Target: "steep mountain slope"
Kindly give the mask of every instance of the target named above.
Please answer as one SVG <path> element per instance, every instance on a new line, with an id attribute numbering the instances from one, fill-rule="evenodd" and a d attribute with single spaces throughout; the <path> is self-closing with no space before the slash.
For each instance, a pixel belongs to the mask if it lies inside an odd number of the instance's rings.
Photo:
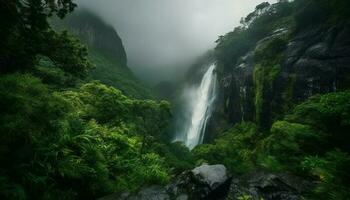
<path id="1" fill-rule="evenodd" d="M 279 118 L 297 104 L 316 94 L 321 94 L 349 89 L 350 71 L 350 39 L 350 30 L 346 19 L 335 20 L 331 13 L 327 13 L 316 3 L 310 7 L 302 1 L 291 3 L 283 1 L 277 4 L 269 5 L 264 3 L 258 6 L 256 10 L 245 18 L 242 25 L 219 39 L 216 51 L 223 95 L 221 107 L 227 116 L 228 121 L 233 124 L 243 121 L 254 121 L 263 129 L 268 129 L 273 121 Z M 306 23 L 304 18 L 311 18 L 315 20 Z M 314 14 L 311 9 L 318 10 Z M 326 20 L 331 19 L 326 23 L 322 23 Z"/>
<path id="2" fill-rule="evenodd" d="M 211 120 L 207 138 L 213 138 L 209 143 L 197 146 L 192 152 L 196 159 L 204 159 L 206 163 L 214 164 L 223 163 L 234 175 L 227 199 L 267 199 L 271 200 L 280 199 L 348 199 L 350 192 L 350 185 L 348 184 L 350 161 L 349 136 L 350 120 L 350 66 L 350 15 L 344 11 L 350 8 L 350 3 L 342 0 L 296 0 L 294 1 L 280 1 L 272 5 L 266 2 L 257 6 L 254 12 L 243 18 L 241 26 L 219 38 L 215 53 L 221 95 L 217 105 L 215 114 Z M 299 183 L 293 181 L 300 179 Z"/>
<path id="3" fill-rule="evenodd" d="M 136 98 L 151 98 L 151 95 L 147 87 L 143 86 L 135 77 L 127 65 L 127 56 L 121 39 L 114 28 L 104 22 L 98 17 L 92 13 L 86 10 L 77 10 L 66 18 L 63 22 L 54 22 L 55 26 L 61 29 L 68 29 L 73 34 L 77 36 L 81 41 L 87 45 L 89 52 L 90 58 L 95 65 L 95 69 L 91 73 L 92 78 L 99 80 L 103 83 L 117 88 L 127 95 Z"/>

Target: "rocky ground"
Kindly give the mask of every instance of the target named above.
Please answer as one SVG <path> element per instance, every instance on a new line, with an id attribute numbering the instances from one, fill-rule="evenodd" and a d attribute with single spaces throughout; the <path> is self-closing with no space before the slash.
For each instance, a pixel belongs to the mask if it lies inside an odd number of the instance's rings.
<path id="1" fill-rule="evenodd" d="M 282 173 L 256 172 L 243 176 L 234 176 L 229 173 L 225 166 L 221 165 L 210 165 L 204 164 L 192 170 L 184 172 L 178 176 L 166 186 L 153 186 L 141 189 L 138 193 L 134 194 L 127 193 L 119 194 L 114 194 L 102 198 L 99 200 L 201 200 L 199 199 L 208 200 L 240 200 L 244 199 L 255 200 L 297 200 L 302 198 L 302 195 L 312 188 L 312 183 L 291 175 Z"/>

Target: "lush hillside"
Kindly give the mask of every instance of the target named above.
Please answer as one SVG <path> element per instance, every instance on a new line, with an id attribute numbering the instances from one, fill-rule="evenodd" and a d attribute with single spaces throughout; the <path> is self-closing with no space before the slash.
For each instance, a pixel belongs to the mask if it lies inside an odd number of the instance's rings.
<path id="1" fill-rule="evenodd" d="M 246 174 L 245 180 L 250 180 L 249 173 L 256 171 L 276 172 L 293 174 L 313 183 L 302 196 L 307 199 L 349 199 L 350 187 L 346 180 L 349 178 L 348 170 L 350 161 L 349 137 L 347 133 L 349 129 L 349 112 L 350 42 L 349 15 L 344 11 L 350 8 L 350 3 L 343 1 L 328 1 L 296 0 L 291 2 L 281 1 L 276 4 L 263 3 L 257 6 L 255 11 L 242 19 L 241 25 L 225 35 L 219 37 L 215 50 L 222 95 L 214 118 L 211 123 L 216 127 L 208 134 L 217 139 L 210 144 L 199 145 L 193 152 L 197 159 L 203 159 L 213 164 L 224 163 L 234 174 Z M 229 196 L 233 199 L 293 199 L 291 195 L 284 196 L 278 187 L 272 186 L 270 191 L 253 192 L 252 186 L 240 185 Z M 252 175 L 254 179 L 258 179 L 260 175 Z M 237 191 L 244 196 L 239 197 Z"/>
<path id="2" fill-rule="evenodd" d="M 181 159 L 190 152 L 180 144 L 171 144 L 167 142 L 168 126 L 171 116 L 169 103 L 164 101 L 142 100 L 131 97 L 145 97 L 147 93 L 135 80 L 126 66 L 122 48 L 110 49 L 100 43 L 89 50 L 73 36 L 66 32 L 56 32 L 50 26 L 48 18 L 54 15 L 61 19 L 73 11 L 76 5 L 70 1 L 61 2 L 33 1 L 0 1 L 1 14 L 9 21 L 1 21 L 1 34 L 2 38 L 0 48 L 0 134 L 0 199 L 95 199 L 114 192 L 134 191 L 146 185 L 167 183 L 174 168 L 179 169 L 186 168 L 193 163 Z M 105 85 L 91 78 L 91 73 L 103 82 L 107 82 L 115 87 Z M 109 29 L 112 38 L 117 36 L 113 29 Z M 120 50 L 122 57 L 114 56 Z M 97 69 L 91 72 L 95 64 Z M 97 30 L 104 30 L 103 25 Z M 116 38 L 114 42 L 121 42 Z M 175 151 L 182 151 L 181 155 Z"/>
<path id="3" fill-rule="evenodd" d="M 225 110 L 231 123 L 239 122 L 243 119 L 257 122 L 261 128 L 269 128 L 272 122 L 295 105 L 313 95 L 349 89 L 349 40 L 347 36 L 350 34 L 348 16 L 341 14 L 340 10 L 345 6 L 342 1 L 334 3 L 298 0 L 291 3 L 285 1 L 272 5 L 264 3 L 260 4 L 255 11 L 242 20 L 242 25 L 226 35 L 219 38 L 216 52 L 224 94 Z"/>
<path id="4" fill-rule="evenodd" d="M 279 1 L 275 4 L 263 3 L 241 21 L 241 25 L 218 39 L 216 48 L 200 59 L 189 72 L 186 82 L 197 85 L 204 71 L 203 67 L 215 60 L 220 93 L 215 112 L 210 119 L 206 144 L 198 145 L 191 151 L 179 142 L 169 143 L 172 116 L 170 104 L 166 101 L 147 100 L 149 93 L 134 77 L 128 68 L 124 47 L 115 30 L 90 13 L 81 10 L 62 21 L 54 21 L 54 30 L 48 20 L 54 16 L 59 20 L 74 12 L 76 5 L 71 1 L 12 0 L 0 2 L 0 14 L 4 20 L 0 21 L 0 144 L 0 199 L 95 199 L 107 196 L 103 199 L 173 199 L 292 200 L 300 199 L 321 200 L 348 200 L 350 195 L 349 173 L 350 163 L 349 133 L 350 127 L 350 28 L 349 1 L 339 0 L 309 0 Z M 163 97 L 176 98 L 180 95 L 173 84 L 164 84 L 157 87 Z M 175 105 L 175 111 L 182 112 L 180 105 Z M 60 32 L 61 28 L 68 28 L 70 32 Z"/>
<path id="5" fill-rule="evenodd" d="M 127 56 L 121 39 L 113 27 L 107 24 L 101 19 L 92 13 L 84 9 L 79 9 L 66 17 L 63 21 L 59 20 L 54 20 L 53 23 L 58 30 L 63 30 L 68 29 L 68 31 L 78 37 L 88 48 L 89 56 L 93 63 L 95 68 L 90 72 L 93 79 L 99 80 L 103 83 L 118 88 L 126 95 L 137 98 L 151 98 L 151 93 L 149 89 L 137 80 L 127 65 Z"/>

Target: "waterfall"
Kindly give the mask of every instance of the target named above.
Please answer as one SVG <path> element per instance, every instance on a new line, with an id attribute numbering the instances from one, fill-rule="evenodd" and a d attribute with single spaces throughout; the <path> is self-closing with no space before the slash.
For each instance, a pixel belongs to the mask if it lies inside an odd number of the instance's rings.
<path id="1" fill-rule="evenodd" d="M 205 133 L 208 120 L 211 116 L 213 109 L 213 104 L 216 98 L 216 92 L 217 82 L 215 70 L 217 64 L 211 64 L 207 71 L 205 73 L 203 77 L 199 86 L 192 91 L 191 97 L 188 102 L 189 106 L 189 122 L 185 125 L 186 127 L 182 130 L 186 131 L 181 140 L 185 143 L 188 148 L 193 149 L 197 145 L 203 143 Z"/>

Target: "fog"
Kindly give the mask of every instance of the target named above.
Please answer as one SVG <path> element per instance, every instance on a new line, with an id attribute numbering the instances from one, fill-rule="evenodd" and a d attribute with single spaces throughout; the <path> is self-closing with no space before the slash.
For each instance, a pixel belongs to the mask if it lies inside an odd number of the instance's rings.
<path id="1" fill-rule="evenodd" d="M 106 22 L 114 27 L 122 39 L 127 53 L 129 66 L 139 78 L 151 84 L 166 80 L 173 80 L 181 77 L 188 67 L 196 58 L 215 46 L 215 41 L 219 35 L 223 35 L 232 30 L 235 26 L 239 25 L 240 18 L 254 10 L 255 6 L 264 0 L 79 0 L 78 5 L 91 11 L 103 18 Z"/>

